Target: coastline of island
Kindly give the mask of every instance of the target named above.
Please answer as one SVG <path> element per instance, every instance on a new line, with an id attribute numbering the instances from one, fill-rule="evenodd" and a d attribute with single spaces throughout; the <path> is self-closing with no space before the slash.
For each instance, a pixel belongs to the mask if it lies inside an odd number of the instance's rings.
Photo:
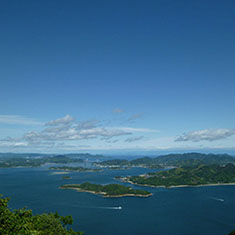
<path id="1" fill-rule="evenodd" d="M 152 196 L 152 193 L 151 193 L 148 195 L 135 194 L 131 194 L 115 195 L 107 195 L 106 193 L 102 192 L 98 192 L 86 190 L 78 189 L 80 188 L 75 189 L 69 188 L 65 188 L 68 189 L 70 189 L 75 190 L 79 192 L 85 192 L 98 195 L 102 195 L 102 196 L 107 198 L 109 197 L 114 198 L 127 197 L 125 196 L 136 197 L 148 197 Z M 66 189 L 64 188 L 60 187 L 62 189 Z"/>
<path id="2" fill-rule="evenodd" d="M 166 188 L 187 187 L 215 186 L 230 185 L 235 185 L 235 166 L 230 163 L 223 166 L 217 165 L 202 165 L 191 167 L 184 167 L 174 168 L 169 170 L 149 173 L 137 176 L 115 177 L 118 180 L 129 183 L 135 185 L 149 187 L 162 187 Z"/>
<path id="3" fill-rule="evenodd" d="M 78 167 L 62 166 L 58 167 L 50 167 L 49 170 L 54 170 L 66 172 L 99 172 L 103 170 L 101 169 L 94 169 L 90 168 Z"/>
<path id="4" fill-rule="evenodd" d="M 175 188 L 192 187 L 197 187 L 214 186 L 235 186 L 235 182 L 233 183 L 218 183 L 216 184 L 217 183 L 212 184 L 214 183 L 207 184 L 191 185 L 172 185 L 168 186 L 162 185 L 158 185 L 154 186 L 156 185 L 141 184 L 135 183 L 129 180 L 125 180 L 125 179 L 123 180 L 124 177 L 120 179 L 118 179 L 122 182 L 129 183 L 133 185 L 140 186 L 148 187 L 153 188 Z"/>
<path id="5" fill-rule="evenodd" d="M 118 184 L 114 184 L 104 185 L 92 184 L 87 182 L 82 184 L 63 185 L 58 188 L 63 189 L 71 189 L 75 190 L 79 192 L 86 192 L 98 195 L 102 195 L 104 197 L 110 197 L 114 198 L 130 196 L 133 197 L 147 197 L 152 196 L 152 193 L 149 192 L 144 190 L 135 190 L 130 187 L 125 186 Z"/>
<path id="6" fill-rule="evenodd" d="M 70 173 L 65 171 L 61 171 L 59 172 L 52 172 L 51 175 L 61 175 L 68 174 Z"/>

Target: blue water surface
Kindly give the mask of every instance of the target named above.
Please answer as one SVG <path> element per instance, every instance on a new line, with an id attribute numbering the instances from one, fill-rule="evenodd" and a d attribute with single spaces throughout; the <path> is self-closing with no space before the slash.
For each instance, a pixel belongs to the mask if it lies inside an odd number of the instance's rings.
<path id="1" fill-rule="evenodd" d="M 226 234 L 235 229 L 235 186 L 209 186 L 203 187 L 167 188 L 153 188 L 134 186 L 134 188 L 145 189 L 153 193 L 153 197 L 143 198 L 134 197 L 112 198 L 106 198 L 88 193 L 83 193 L 72 190 L 65 190 L 59 189 L 59 186 L 66 183 L 80 183 L 88 181 L 94 183 L 106 184 L 119 182 L 114 179 L 115 176 L 136 175 L 145 173 L 152 170 L 141 168 L 135 168 L 124 170 L 107 170 L 100 172 L 73 172 L 69 174 L 72 178 L 68 180 L 63 180 L 61 175 L 52 175 L 46 166 L 37 168 L 22 168 L 0 169 L 0 193 L 11 198 L 10 203 L 10 208 L 21 208 L 25 206 L 33 210 L 33 213 L 53 212 L 57 211 L 62 215 L 72 215 L 74 219 L 73 230 L 85 231 L 85 235 L 152 235 L 150 234 L 165 235 L 199 235 L 221 235 Z M 119 205 L 123 209 L 116 209 Z M 128 183 L 122 183 L 128 185 Z"/>

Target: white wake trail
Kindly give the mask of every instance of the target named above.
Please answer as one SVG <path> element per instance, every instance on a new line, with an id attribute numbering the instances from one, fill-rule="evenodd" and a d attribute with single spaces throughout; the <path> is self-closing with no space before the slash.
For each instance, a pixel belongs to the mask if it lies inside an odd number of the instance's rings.
<path id="1" fill-rule="evenodd" d="M 93 207 L 91 208 L 98 209 L 106 209 L 115 210 L 119 210 L 123 208 L 120 206 L 116 206 L 114 207 Z"/>
<path id="2" fill-rule="evenodd" d="M 93 206 L 79 205 L 73 205 L 73 207 L 81 208 L 94 209 L 101 209 L 116 210 L 120 210 L 123 208 L 120 206 L 116 206 L 110 207 L 106 206 L 108 207 L 102 206 L 104 207 L 100 206 Z M 62 206 L 67 206 L 64 204 L 56 204 Z"/>
<path id="3" fill-rule="evenodd" d="M 225 199 L 221 198 L 210 197 L 210 199 L 216 200 L 222 202 L 224 202 L 224 200 Z"/>

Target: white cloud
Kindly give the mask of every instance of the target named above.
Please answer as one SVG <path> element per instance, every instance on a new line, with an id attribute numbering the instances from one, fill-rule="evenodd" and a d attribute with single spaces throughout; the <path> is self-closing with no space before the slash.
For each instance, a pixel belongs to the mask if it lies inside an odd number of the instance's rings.
<path id="1" fill-rule="evenodd" d="M 32 131 L 25 133 L 22 137 L 18 138 L 12 138 L 4 139 L 4 141 L 12 142 L 21 141 L 26 141 L 31 144 L 33 143 L 35 144 L 40 143 L 47 141 L 62 141 L 77 140 L 81 140 L 97 138 L 107 139 L 119 136 L 126 135 L 130 135 L 134 132 L 148 132 L 153 130 L 141 128 L 117 127 L 101 127 L 97 125 L 98 121 L 94 120 L 90 120 L 81 122 L 80 123 L 76 123 L 74 118 L 68 115 L 64 116 L 66 117 L 61 118 L 48 122 L 43 130 L 39 131 Z"/>
<path id="2" fill-rule="evenodd" d="M 0 146 L 11 147 L 17 147 L 37 149 L 42 149 L 57 148 L 61 149 L 66 147 L 68 148 L 74 144 L 78 146 L 78 141 L 83 141 L 84 139 L 86 146 L 89 141 L 87 140 L 97 139 L 95 145 L 97 147 L 99 147 L 98 143 L 102 145 L 110 141 L 110 143 L 116 143 L 121 139 L 115 139 L 115 137 L 125 136 L 129 136 L 135 133 L 154 133 L 158 131 L 156 130 L 145 128 L 138 128 L 122 126 L 106 126 L 100 122 L 96 120 L 89 120 L 80 122 L 76 122 L 74 118 L 67 114 L 66 116 L 49 122 L 45 124 L 43 128 L 39 131 L 35 131 L 35 130 L 27 132 L 23 135 L 21 137 L 15 138 L 10 137 L 0 140 Z M 143 138 L 142 136 L 138 137 L 128 138 L 124 142 L 129 143 L 139 140 Z"/>
<path id="3" fill-rule="evenodd" d="M 28 118 L 18 115 L 0 115 L 0 123 L 7 124 L 24 125 L 43 125 L 43 123 L 30 118 Z"/>
<path id="4" fill-rule="evenodd" d="M 72 123 L 75 119 L 69 115 L 67 115 L 63 117 L 55 120 L 53 120 L 45 124 L 47 126 L 52 126 L 63 125 L 67 125 Z"/>
<path id="5" fill-rule="evenodd" d="M 12 141 L 14 142 L 4 141 L 0 141 L 0 147 L 23 147 L 28 146 L 28 143 L 24 142 L 16 142 Z"/>
<path id="6" fill-rule="evenodd" d="M 83 121 L 77 124 L 76 127 L 78 129 L 91 129 L 96 127 L 96 125 L 100 122 L 97 120 L 86 120 L 88 121 Z"/>
<path id="7" fill-rule="evenodd" d="M 152 129 L 144 128 L 140 128 L 126 127 L 110 127 L 112 128 L 116 128 L 120 130 L 131 132 L 140 132 L 151 133 L 155 133 L 160 131 Z"/>
<path id="8" fill-rule="evenodd" d="M 224 139 L 233 135 L 235 135 L 235 129 L 205 129 L 203 130 L 199 130 L 186 133 L 181 136 L 177 137 L 175 140 L 176 142 L 185 141 L 191 141 L 195 142 L 204 141 L 213 141 L 217 140 Z"/>
<path id="9" fill-rule="evenodd" d="M 83 135 L 88 137 L 90 136 L 94 138 L 98 137 L 99 136 L 109 138 L 116 137 L 114 136 L 127 135 L 132 134 L 132 133 L 126 130 L 123 130 L 119 128 L 112 128 L 108 127 L 108 128 L 103 127 L 101 128 L 97 127 L 95 128 L 89 129 L 85 129 L 80 131 L 80 135 Z"/>

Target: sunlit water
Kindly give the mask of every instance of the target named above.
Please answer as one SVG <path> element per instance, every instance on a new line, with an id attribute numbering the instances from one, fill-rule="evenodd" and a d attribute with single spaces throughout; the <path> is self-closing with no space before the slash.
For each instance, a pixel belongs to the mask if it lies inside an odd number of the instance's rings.
<path id="1" fill-rule="evenodd" d="M 61 175 L 51 175 L 51 171 L 47 171 L 47 167 L 33 168 L 0 169 L 0 192 L 6 196 L 11 197 L 10 208 L 20 208 L 26 206 L 32 209 L 34 213 L 53 212 L 57 211 L 62 215 L 72 215 L 74 219 L 73 229 L 83 231 L 88 235 L 140 235 L 163 234 L 172 235 L 180 234 L 221 235 L 226 234 L 235 228 L 235 186 L 219 186 L 176 188 L 167 189 L 163 188 L 158 188 L 134 187 L 145 189 L 153 193 L 153 196 L 148 198 L 127 197 L 119 198 L 106 198 L 88 193 L 83 193 L 72 190 L 63 190 L 59 189 L 60 185 L 68 183 L 81 183 L 86 181 L 103 184 L 112 183 L 117 183 L 113 176 L 122 175 L 133 175 L 142 174 L 151 170 L 141 168 L 137 168 L 126 170 L 106 170 L 102 172 L 91 172 L 83 173 L 75 172 L 68 174 L 73 178 L 68 180 L 63 180 Z"/>

